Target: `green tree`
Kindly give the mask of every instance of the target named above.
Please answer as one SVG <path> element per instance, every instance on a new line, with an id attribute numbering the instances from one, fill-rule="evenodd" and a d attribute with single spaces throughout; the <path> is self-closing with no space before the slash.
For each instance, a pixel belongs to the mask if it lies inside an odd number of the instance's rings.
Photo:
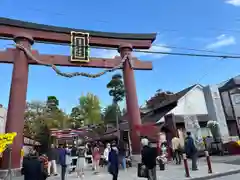
<path id="1" fill-rule="evenodd" d="M 96 95 L 89 93 L 88 92 L 86 96 L 82 95 L 79 99 L 79 105 L 77 106 L 78 110 L 77 112 L 76 106 L 74 111 L 78 113 L 75 114 L 76 121 L 80 120 L 80 122 L 81 122 L 83 118 L 84 124 L 85 125 L 100 124 L 104 121 L 102 121 L 101 112 L 100 100 L 99 99 Z"/>
<path id="2" fill-rule="evenodd" d="M 104 109 L 103 114 L 105 124 L 114 124 L 112 125 L 116 126 L 116 118 L 117 116 L 119 120 L 121 116 L 121 110 L 114 104 L 110 104 L 112 105 L 109 105 Z"/>
<path id="3" fill-rule="evenodd" d="M 81 115 L 81 111 L 79 107 L 80 106 L 75 106 L 77 107 L 73 107 L 70 115 L 72 127 L 74 128 L 78 128 L 84 126 L 84 118 L 82 114 Z"/>
<path id="4" fill-rule="evenodd" d="M 61 129 L 69 127 L 70 123 L 70 121 L 68 115 L 61 110 L 56 106 L 52 106 L 50 111 L 49 108 L 49 101 L 45 102 L 37 101 L 33 101 L 28 103 L 27 104 L 25 114 L 24 135 L 35 139 L 41 143 L 42 145 L 43 150 L 44 152 L 47 148 L 50 142 L 50 129 L 53 128 L 59 128 Z"/>
<path id="5" fill-rule="evenodd" d="M 114 117 L 116 124 L 118 130 L 119 128 L 119 113 L 120 109 L 118 105 L 119 102 L 123 101 L 123 100 L 125 96 L 125 91 L 124 84 L 122 79 L 122 75 L 120 74 L 116 74 L 114 75 L 113 75 L 111 80 L 110 81 L 107 85 L 107 87 L 109 90 L 109 95 L 112 96 L 113 100 L 112 106 L 115 106 L 115 119 Z"/>
<path id="6" fill-rule="evenodd" d="M 111 80 L 110 81 L 107 85 L 107 87 L 109 90 L 109 95 L 113 97 L 113 104 L 117 104 L 119 102 L 123 101 L 123 100 L 125 96 L 125 91 L 124 84 L 122 79 L 122 75 L 120 74 L 117 74 L 113 75 Z"/>
<path id="7" fill-rule="evenodd" d="M 24 134 L 25 136 L 34 138 L 37 133 L 39 132 L 38 128 L 39 128 L 40 121 L 39 120 L 43 118 L 44 115 L 46 110 L 46 106 L 44 102 L 38 101 L 34 101 L 30 102 L 27 102 L 26 111 L 25 109 L 24 127 Z"/>
<path id="8" fill-rule="evenodd" d="M 54 111 L 58 110 L 59 102 L 59 100 L 54 96 L 48 96 L 47 99 L 46 105 L 49 111 Z"/>

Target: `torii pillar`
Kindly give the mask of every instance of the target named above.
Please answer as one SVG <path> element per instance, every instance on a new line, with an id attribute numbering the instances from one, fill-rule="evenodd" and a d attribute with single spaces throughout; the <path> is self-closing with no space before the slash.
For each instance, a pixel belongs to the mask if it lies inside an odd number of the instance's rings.
<path id="1" fill-rule="evenodd" d="M 121 44 L 118 50 L 122 58 L 126 55 L 128 55 L 128 59 L 124 62 L 123 67 L 123 76 L 126 94 L 126 95 L 127 117 L 129 125 L 131 142 L 132 146 L 132 154 L 136 156 L 136 161 L 139 157 L 137 156 L 140 155 L 141 147 L 140 142 L 140 138 L 137 132 L 137 127 L 142 124 L 141 123 L 140 111 L 139 109 L 135 80 L 134 75 L 134 71 L 133 67 L 134 65 L 132 62 L 132 49 L 133 49 L 131 44 Z"/>
<path id="2" fill-rule="evenodd" d="M 26 106 L 26 100 L 28 80 L 28 58 L 24 52 L 16 47 L 14 55 L 14 59 L 11 84 L 8 108 L 6 126 L 6 130 L 5 128 L 6 133 L 17 132 L 17 135 L 14 140 L 12 147 L 12 154 L 11 169 L 14 171 L 19 172 L 21 155 L 21 151 L 23 144 L 23 135 L 24 121 L 22 121 L 24 118 L 24 114 Z M 34 42 L 31 36 L 24 33 L 22 33 L 15 36 L 14 41 L 17 43 L 21 44 L 26 48 L 30 50 L 31 46 Z M 5 151 L 3 158 L 2 169 L 7 170 L 9 167 L 9 153 Z"/>

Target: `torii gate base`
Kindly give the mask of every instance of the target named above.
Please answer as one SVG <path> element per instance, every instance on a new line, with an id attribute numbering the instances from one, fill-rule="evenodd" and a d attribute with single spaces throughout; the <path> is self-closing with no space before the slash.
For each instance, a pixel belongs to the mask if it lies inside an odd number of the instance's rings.
<path id="1" fill-rule="evenodd" d="M 28 77 L 28 63 L 29 59 L 23 51 L 19 49 L 15 49 L 13 57 L 14 57 L 14 60 L 12 76 L 12 82 L 11 84 L 9 101 L 7 117 L 6 132 L 17 132 L 18 134 L 15 139 L 13 144 L 12 151 L 12 163 L 11 167 L 13 170 L 13 175 L 17 176 L 20 171 L 20 158 L 21 160 L 20 152 L 23 142 L 23 135 L 24 122 L 22 121 L 24 118 L 24 113 L 26 105 L 26 100 Z M 132 143 L 132 151 L 134 156 L 133 158 L 137 158 L 139 161 L 140 149 L 140 139 L 137 134 L 136 127 L 141 124 L 138 102 L 137 98 L 135 82 L 134 77 L 134 71 L 130 63 L 129 61 L 125 61 L 123 68 L 123 73 L 124 81 L 126 92 L 126 100 L 128 116 L 129 121 L 131 129 L 130 135 Z M 20 34 L 15 37 L 14 41 L 23 45 L 30 50 L 31 46 L 34 42 L 32 37 L 28 35 L 24 34 Z M 124 45 L 118 48 L 122 58 L 125 54 L 129 54 L 131 58 L 132 47 L 131 45 Z M 8 157 L 5 153 L 3 157 L 2 168 L 3 168 L 0 179 L 6 175 L 9 164 Z"/>

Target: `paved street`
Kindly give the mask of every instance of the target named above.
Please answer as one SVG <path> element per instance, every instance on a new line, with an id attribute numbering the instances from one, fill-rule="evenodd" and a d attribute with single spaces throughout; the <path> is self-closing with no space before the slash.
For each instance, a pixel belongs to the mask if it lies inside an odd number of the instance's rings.
<path id="1" fill-rule="evenodd" d="M 240 165 L 240 155 L 236 155 L 232 156 L 211 156 L 211 161 L 217 163 L 222 163 L 231 164 Z M 199 160 L 202 161 L 206 161 L 206 158 L 203 157 Z"/>
<path id="2" fill-rule="evenodd" d="M 183 165 L 179 166 L 172 164 L 168 164 L 165 171 L 157 171 L 157 176 L 159 180 L 178 180 L 186 179 Z M 213 173 L 212 175 L 217 175 L 221 173 L 231 172 L 236 171 L 240 171 L 240 167 L 239 165 L 235 165 L 224 163 L 212 163 Z M 190 170 L 190 174 L 191 178 L 204 178 L 208 176 L 209 176 L 207 167 L 206 162 L 202 158 L 199 162 L 199 171 L 194 171 L 194 172 Z M 85 179 L 88 180 L 111 180 L 111 175 L 108 174 L 107 169 L 101 169 L 101 173 L 98 175 L 94 175 L 92 171 L 89 168 L 86 172 Z M 119 180 L 140 180 L 143 178 L 138 178 L 137 175 L 137 169 L 135 168 L 131 168 L 127 170 L 129 171 L 120 171 L 119 178 Z M 76 173 L 74 173 L 67 176 L 67 180 L 77 180 Z M 51 180 L 60 180 L 59 176 L 55 177 L 51 177 L 47 179 Z M 234 180 L 240 176 L 239 175 L 239 174 L 235 175 L 227 176 L 226 177 L 231 177 L 236 178 L 230 180 Z M 24 178 L 16 178 L 13 180 L 21 180 Z M 190 168 L 191 164 L 189 161 L 189 166 Z M 219 179 L 219 177 L 216 178 Z"/>
<path id="3" fill-rule="evenodd" d="M 216 179 L 218 180 L 240 180 L 240 173 L 236 174 L 227 176 L 220 177 Z"/>

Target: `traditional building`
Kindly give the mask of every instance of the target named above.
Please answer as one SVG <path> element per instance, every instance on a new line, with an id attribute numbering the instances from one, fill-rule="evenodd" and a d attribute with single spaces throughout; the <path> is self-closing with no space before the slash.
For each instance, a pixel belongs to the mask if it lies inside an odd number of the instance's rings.
<path id="1" fill-rule="evenodd" d="M 177 135 L 182 136 L 179 138 L 183 138 L 183 135 L 186 130 L 194 132 L 200 131 L 200 139 L 202 139 L 202 135 L 206 136 L 210 134 L 206 126 L 207 122 L 209 119 L 204 93 L 204 87 L 198 84 L 196 84 L 187 88 L 186 88 L 181 91 L 176 93 L 164 92 L 158 92 L 155 96 L 148 100 L 145 107 L 140 108 L 142 123 L 143 124 L 151 123 L 155 123 L 159 127 L 159 131 L 165 132 L 167 142 L 170 142 L 171 138 Z M 127 134 L 128 124 L 126 120 L 125 122 L 120 125 L 121 130 Z M 192 124 L 194 124 L 193 121 L 196 122 L 199 127 L 197 131 L 195 127 L 191 127 Z"/>
<path id="2" fill-rule="evenodd" d="M 220 96 L 226 120 L 228 129 L 231 136 L 240 136 L 240 75 L 226 81 L 223 83 L 221 83 L 219 88 Z"/>
<path id="3" fill-rule="evenodd" d="M 167 94 L 166 99 L 160 102 L 152 109 L 147 112 L 145 109 L 145 115 L 142 119 L 143 122 L 155 122 L 158 124 L 165 123 L 165 125 L 170 118 L 176 124 L 176 128 L 184 131 L 189 128 L 188 124 L 189 120 L 197 119 L 197 121 L 201 128 L 202 134 L 206 136 L 210 134 L 206 127 L 207 121 L 210 120 L 208 113 L 208 111 L 204 94 L 204 87 L 198 84 L 196 84 L 187 88 L 186 88 L 181 91 L 174 94 Z"/>

